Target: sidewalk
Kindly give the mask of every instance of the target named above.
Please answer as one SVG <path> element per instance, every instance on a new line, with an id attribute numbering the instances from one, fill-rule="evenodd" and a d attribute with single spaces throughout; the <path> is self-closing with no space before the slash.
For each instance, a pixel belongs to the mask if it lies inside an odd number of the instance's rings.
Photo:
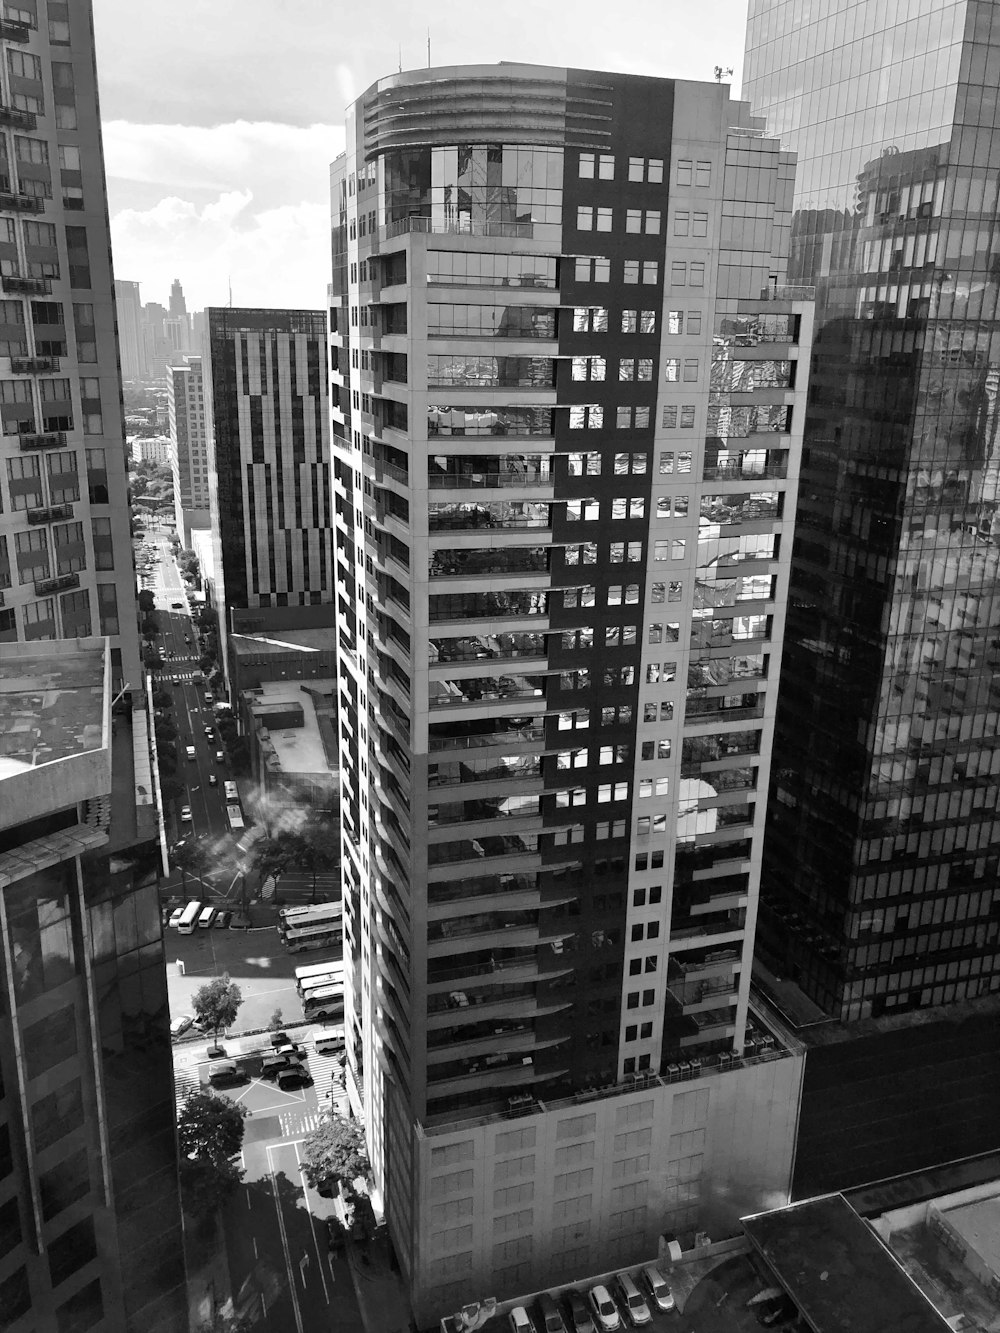
<path id="1" fill-rule="evenodd" d="M 221 1219 L 217 1214 L 213 1235 L 207 1243 L 196 1238 L 190 1222 L 184 1217 L 184 1249 L 187 1272 L 187 1287 L 189 1307 L 189 1325 L 192 1330 L 199 1329 L 203 1323 L 210 1321 L 216 1312 L 233 1314 L 233 1302 L 229 1266 Z"/>
<path id="2" fill-rule="evenodd" d="M 405 1286 L 398 1272 L 393 1269 L 387 1239 L 382 1234 L 360 1246 L 349 1242 L 346 1247 L 346 1257 L 358 1302 L 367 1333 L 410 1333 L 412 1319 Z"/>

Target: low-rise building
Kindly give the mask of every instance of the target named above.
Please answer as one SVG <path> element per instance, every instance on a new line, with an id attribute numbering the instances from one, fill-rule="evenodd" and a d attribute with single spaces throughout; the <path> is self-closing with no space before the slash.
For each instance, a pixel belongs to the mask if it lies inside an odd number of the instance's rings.
<path id="1" fill-rule="evenodd" d="M 332 678 L 308 683 L 293 681 L 270 681 L 243 693 L 240 699 L 245 731 L 250 740 L 252 773 L 262 797 L 273 806 L 300 806 L 333 812 L 337 809 L 338 765 L 338 743 L 336 727 L 336 681 Z"/>

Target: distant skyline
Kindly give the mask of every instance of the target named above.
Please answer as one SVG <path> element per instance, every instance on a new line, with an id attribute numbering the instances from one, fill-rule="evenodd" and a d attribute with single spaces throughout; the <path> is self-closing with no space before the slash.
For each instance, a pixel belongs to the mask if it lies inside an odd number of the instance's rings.
<path id="1" fill-rule="evenodd" d="M 426 66 L 428 28 L 433 65 L 511 62 L 616 70 L 660 77 L 711 80 L 716 66 L 733 67 L 732 87 L 740 87 L 747 0 L 706 0 L 694 7 L 668 0 L 637 0 L 609 30 L 607 6 L 592 0 L 542 6 L 522 0 L 499 6 L 432 0 L 417 8 L 399 0 L 357 9 L 355 27 L 344 24 L 342 11 L 328 0 L 197 0 L 183 8 L 136 6 L 133 0 L 93 0 L 115 275 L 141 284 L 142 300 L 167 304 L 171 280 L 180 276 L 190 311 L 228 303 L 230 279 L 234 305 L 324 308 L 329 270 L 329 163 L 344 147 L 343 109 L 371 83 L 399 68 Z"/>

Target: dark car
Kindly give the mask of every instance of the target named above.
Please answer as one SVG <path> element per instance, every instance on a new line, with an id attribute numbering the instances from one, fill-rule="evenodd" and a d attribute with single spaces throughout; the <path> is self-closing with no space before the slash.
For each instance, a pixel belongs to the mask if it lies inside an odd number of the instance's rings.
<path id="1" fill-rule="evenodd" d="M 270 1033 L 270 1044 L 274 1049 L 291 1044 L 291 1038 L 283 1031 L 279 1031 Z"/>
<path id="2" fill-rule="evenodd" d="M 232 919 L 233 913 L 228 910 L 218 911 L 212 923 L 214 928 L 219 928 L 221 929 L 228 928 Z"/>
<path id="3" fill-rule="evenodd" d="M 279 1089 L 286 1091 L 291 1091 L 311 1084 L 312 1080 L 308 1072 L 303 1066 L 295 1064 L 278 1073 L 276 1082 Z"/>
<path id="4" fill-rule="evenodd" d="M 214 1066 L 209 1075 L 209 1082 L 213 1087 L 237 1086 L 247 1082 L 249 1077 L 244 1069 L 236 1062 L 232 1060 L 223 1060 Z"/>
<path id="5" fill-rule="evenodd" d="M 171 609 L 184 609 L 185 604 L 182 602 L 172 602 L 171 605 Z"/>
<path id="6" fill-rule="evenodd" d="M 566 1326 L 558 1307 L 552 1296 L 547 1293 L 542 1293 L 535 1301 L 536 1324 L 545 1333 L 567 1333 Z"/>
<path id="7" fill-rule="evenodd" d="M 300 1062 L 296 1059 L 288 1056 L 275 1054 L 263 1057 L 260 1077 L 266 1079 L 275 1079 L 283 1072 L 294 1069 L 302 1069 Z"/>
<path id="8" fill-rule="evenodd" d="M 593 1318 L 583 1297 L 575 1289 L 565 1293 L 563 1300 L 567 1318 L 568 1327 L 575 1333 L 597 1333 Z"/>

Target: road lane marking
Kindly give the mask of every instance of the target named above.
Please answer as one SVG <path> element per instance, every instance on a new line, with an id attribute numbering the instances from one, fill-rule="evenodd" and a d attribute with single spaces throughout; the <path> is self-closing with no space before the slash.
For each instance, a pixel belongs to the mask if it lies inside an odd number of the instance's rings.
<path id="1" fill-rule="evenodd" d="M 312 1210 L 308 1208 L 308 1192 L 306 1194 L 307 1211 L 309 1215 L 310 1226 L 316 1251 L 318 1263 L 318 1269 L 321 1279 L 327 1304 L 330 1304 L 330 1293 L 326 1283 L 320 1247 Z M 298 1143 L 293 1145 L 297 1162 L 301 1172 L 301 1160 Z"/>
<path id="2" fill-rule="evenodd" d="M 304 1329 L 291 1262 L 290 1250 L 271 1156 L 271 1145 L 267 1145 L 266 1152 L 268 1167 L 272 1188 L 285 1262 L 296 1325 L 298 1333 L 304 1333 Z"/>

